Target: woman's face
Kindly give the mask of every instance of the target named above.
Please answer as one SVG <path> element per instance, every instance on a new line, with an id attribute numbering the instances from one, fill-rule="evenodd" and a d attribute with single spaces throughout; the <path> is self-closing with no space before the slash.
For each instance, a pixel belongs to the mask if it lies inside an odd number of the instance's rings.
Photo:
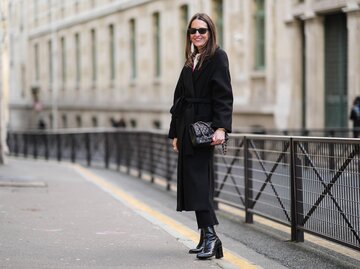
<path id="1" fill-rule="evenodd" d="M 208 28 L 206 22 L 203 21 L 198 19 L 194 19 L 196 20 L 192 21 L 190 31 L 189 29 L 190 35 L 190 41 L 197 47 L 200 52 L 205 45 L 206 45 L 209 38 L 209 33 Z M 194 30 L 197 29 L 197 31 Z"/>

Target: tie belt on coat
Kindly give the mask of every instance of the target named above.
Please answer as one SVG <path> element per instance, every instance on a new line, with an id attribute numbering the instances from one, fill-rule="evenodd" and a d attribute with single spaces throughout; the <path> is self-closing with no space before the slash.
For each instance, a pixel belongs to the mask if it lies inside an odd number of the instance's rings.
<path id="1" fill-rule="evenodd" d="M 189 137 L 189 128 L 190 124 L 194 122 L 197 112 L 198 108 L 197 104 L 211 104 L 211 99 L 207 98 L 195 98 L 179 97 L 175 102 L 173 106 L 170 111 L 172 115 L 179 119 L 179 123 L 180 130 L 178 130 L 178 135 L 179 135 L 178 139 L 180 140 L 180 144 L 184 144 L 184 153 L 187 155 L 192 155 L 194 152 L 194 150 Z"/>
<path id="2" fill-rule="evenodd" d="M 207 98 L 193 98 L 183 97 L 179 97 L 175 102 L 173 106 L 170 110 L 170 113 L 175 116 L 181 116 L 181 115 L 186 107 L 189 105 L 198 104 L 211 104 L 211 99 Z M 196 110 L 195 113 L 197 112 Z"/>

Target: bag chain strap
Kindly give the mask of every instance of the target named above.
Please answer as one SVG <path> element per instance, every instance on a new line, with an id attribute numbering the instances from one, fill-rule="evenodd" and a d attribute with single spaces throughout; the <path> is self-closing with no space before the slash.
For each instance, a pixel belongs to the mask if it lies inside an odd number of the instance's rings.
<path id="1" fill-rule="evenodd" d="M 222 151 L 223 155 L 226 155 L 227 151 L 227 141 L 225 141 L 222 145 Z"/>

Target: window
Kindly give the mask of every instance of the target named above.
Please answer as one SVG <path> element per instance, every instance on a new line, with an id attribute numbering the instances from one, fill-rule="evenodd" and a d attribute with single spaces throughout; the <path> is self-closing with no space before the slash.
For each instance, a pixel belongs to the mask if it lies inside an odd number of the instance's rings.
<path id="1" fill-rule="evenodd" d="M 80 38 L 79 33 L 76 33 L 75 36 L 75 48 L 76 70 L 76 82 L 77 88 L 78 88 L 81 82 L 81 60 L 80 43 Z"/>
<path id="2" fill-rule="evenodd" d="M 221 0 L 213 0 L 212 5 L 213 3 L 213 13 L 214 23 L 216 28 L 217 34 L 217 42 L 220 47 L 224 46 L 223 45 L 223 1 Z"/>
<path id="3" fill-rule="evenodd" d="M 62 116 L 62 128 L 67 128 L 68 126 L 67 121 L 67 117 L 64 113 Z"/>
<path id="4" fill-rule="evenodd" d="M 77 128 L 81 128 L 82 126 L 82 120 L 80 115 L 77 115 L 76 118 L 76 126 Z"/>
<path id="5" fill-rule="evenodd" d="M 131 60 L 130 58 L 131 66 L 131 77 L 132 79 L 136 79 L 137 75 L 136 56 L 136 26 L 135 19 L 131 19 L 129 24 L 130 36 L 130 54 Z"/>
<path id="6" fill-rule="evenodd" d="M 189 16 L 188 5 L 182 5 L 180 8 L 180 38 L 181 42 L 180 43 L 181 45 L 182 43 L 180 53 L 181 51 L 181 58 L 179 59 L 184 59 L 185 52 L 186 36 L 187 29 L 188 25 Z M 180 63 L 183 64 L 183 61 Z"/>
<path id="7" fill-rule="evenodd" d="M 160 77 L 161 75 L 161 57 L 160 53 L 161 49 L 160 36 L 160 16 L 159 12 L 157 12 L 153 14 L 153 36 L 154 52 L 154 56 L 155 60 L 154 63 L 155 77 Z"/>
<path id="8" fill-rule="evenodd" d="M 63 37 L 61 37 L 61 58 L 62 74 L 62 80 L 64 86 L 66 83 L 66 47 L 65 38 Z"/>
<path id="9" fill-rule="evenodd" d="M 95 116 L 93 117 L 92 118 L 92 127 L 98 127 L 98 120 Z"/>
<path id="10" fill-rule="evenodd" d="M 26 90 L 25 84 L 26 86 L 26 72 L 25 65 L 23 64 L 21 64 L 21 96 L 24 97 L 26 96 L 26 92 L 25 88 Z"/>
<path id="11" fill-rule="evenodd" d="M 95 83 L 97 79 L 97 60 L 96 49 L 97 51 L 96 42 L 96 34 L 95 29 L 92 29 L 91 32 L 91 43 L 92 61 L 92 79 L 93 83 Z"/>
<path id="12" fill-rule="evenodd" d="M 134 119 L 130 119 L 130 126 L 134 128 L 138 127 L 137 126 L 137 121 Z"/>
<path id="13" fill-rule="evenodd" d="M 255 69 L 257 70 L 261 70 L 265 68 L 265 0 L 255 0 L 255 33 Z"/>
<path id="14" fill-rule="evenodd" d="M 114 31 L 114 27 L 111 23 L 111 25 L 109 25 L 109 54 L 110 72 L 110 79 L 113 80 L 115 79 L 115 42 Z"/>
<path id="15" fill-rule="evenodd" d="M 51 89 L 53 82 L 53 69 L 52 52 L 52 43 L 50 39 L 48 42 L 48 65 L 49 79 L 50 89 Z"/>
<path id="16" fill-rule="evenodd" d="M 53 129 L 54 125 L 54 119 L 53 114 L 49 114 L 49 120 L 50 128 Z M 46 124 L 45 127 L 46 129 Z"/>
<path id="17" fill-rule="evenodd" d="M 158 120 L 154 120 L 153 123 L 153 127 L 156 129 L 160 129 L 161 127 L 161 122 Z"/>
<path id="18" fill-rule="evenodd" d="M 34 67 L 35 73 L 34 71 L 35 77 L 35 81 L 38 82 L 40 78 L 39 67 L 39 46 L 40 45 L 36 44 L 34 46 Z"/>

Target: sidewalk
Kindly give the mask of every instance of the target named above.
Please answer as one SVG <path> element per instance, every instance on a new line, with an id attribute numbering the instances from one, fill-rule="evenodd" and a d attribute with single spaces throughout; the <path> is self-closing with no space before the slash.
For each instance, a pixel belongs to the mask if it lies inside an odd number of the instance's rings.
<path id="1" fill-rule="evenodd" d="M 6 166 L 0 166 L 0 229 L 1 233 L 0 252 L 0 268 L 7 268 L 146 268 L 221 268 L 214 260 L 208 261 L 198 261 L 194 256 L 187 254 L 188 249 L 175 238 L 157 226 L 151 223 L 86 180 L 70 166 L 50 162 L 21 160 L 10 159 Z"/>
<path id="2" fill-rule="evenodd" d="M 220 224 L 217 231 L 224 245 L 225 258 L 200 261 L 193 255 L 187 254 L 189 248 L 199 239 L 193 212 L 175 212 L 176 194 L 164 190 L 165 186 L 160 186 L 138 178 L 109 169 L 83 167 L 64 162 L 10 158 L 7 165 L 0 167 L 0 269 L 35 268 L 161 268 L 218 268 L 231 269 L 235 268 L 250 269 L 256 268 L 275 269 L 294 268 L 298 269 L 317 268 L 321 269 L 360 268 L 359 255 L 353 251 L 348 255 L 343 255 L 334 248 L 324 248 L 307 240 L 303 243 L 288 242 L 289 234 L 269 225 L 263 225 L 259 222 L 249 225 L 235 215 L 229 215 L 222 211 L 217 212 Z"/>

